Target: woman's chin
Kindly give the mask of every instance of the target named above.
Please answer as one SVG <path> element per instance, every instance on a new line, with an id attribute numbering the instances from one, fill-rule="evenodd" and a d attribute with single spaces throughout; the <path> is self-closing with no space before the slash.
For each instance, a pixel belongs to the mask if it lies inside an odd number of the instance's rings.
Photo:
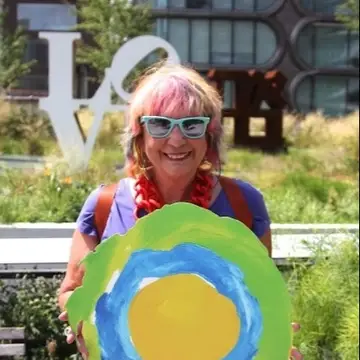
<path id="1" fill-rule="evenodd" d="M 169 178 L 169 182 L 174 182 L 185 183 L 192 180 L 192 179 L 194 175 L 194 171 L 189 171 L 189 169 L 175 169 L 177 170 L 170 169 L 172 170 L 167 170 L 165 173 L 168 180 Z"/>
<path id="2" fill-rule="evenodd" d="M 196 167 L 182 166 L 177 166 L 179 165 L 175 166 L 163 166 L 157 173 L 160 175 L 159 178 L 165 179 L 170 183 L 178 182 L 179 184 L 186 183 L 189 181 L 191 181 L 194 176 L 196 172 Z"/>

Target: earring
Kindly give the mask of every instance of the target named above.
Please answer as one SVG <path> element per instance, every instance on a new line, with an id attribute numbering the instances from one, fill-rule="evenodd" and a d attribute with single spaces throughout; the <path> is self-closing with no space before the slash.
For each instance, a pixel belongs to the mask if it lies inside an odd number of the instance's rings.
<path id="1" fill-rule="evenodd" d="M 211 171 L 213 167 L 213 164 L 205 158 L 204 158 L 202 162 L 199 167 L 200 170 L 203 171 Z"/>
<path id="2" fill-rule="evenodd" d="M 143 175 L 149 180 L 148 171 L 152 169 L 152 165 L 150 163 L 146 158 L 146 156 L 145 156 L 140 152 L 138 155 L 139 168 Z"/>

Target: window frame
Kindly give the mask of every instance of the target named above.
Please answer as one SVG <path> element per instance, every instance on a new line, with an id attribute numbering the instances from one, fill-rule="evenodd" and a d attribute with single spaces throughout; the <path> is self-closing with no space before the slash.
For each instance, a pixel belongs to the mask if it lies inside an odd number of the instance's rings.
<path id="1" fill-rule="evenodd" d="M 234 0 L 232 0 L 232 5 L 230 9 L 221 9 L 215 8 L 214 10 L 212 3 L 211 4 L 210 9 L 206 8 L 207 9 L 185 8 L 173 8 L 169 6 L 169 0 L 166 8 L 160 8 L 152 7 L 152 12 L 156 15 L 162 15 L 172 13 L 185 13 L 187 14 L 192 12 L 197 14 L 204 13 L 209 14 L 214 14 L 220 16 L 226 13 L 232 14 L 237 16 L 247 14 L 265 15 L 267 16 L 272 15 L 280 11 L 280 10 L 284 5 L 287 0 L 274 0 L 267 10 L 259 10 L 251 11 L 236 9 L 235 8 Z M 136 4 L 140 4 L 149 3 L 151 0 L 134 0 L 133 3 Z M 254 0 L 256 2 L 260 0 Z"/>
<path id="2" fill-rule="evenodd" d="M 65 6 L 74 7 L 76 10 L 76 4 L 70 2 L 66 3 L 57 1 L 57 2 L 46 0 L 46 2 L 32 1 L 27 1 L 21 0 L 16 3 L 15 10 L 16 12 L 15 17 L 16 23 L 17 25 L 21 25 L 21 23 L 19 23 L 19 11 L 18 13 L 19 6 L 24 5 L 30 5 L 41 6 L 39 7 L 46 5 L 61 6 Z M 49 32 L 69 32 L 74 31 L 75 27 L 78 23 L 78 18 L 75 14 L 75 19 L 76 21 L 74 27 L 74 28 L 64 29 L 28 29 L 24 28 L 25 31 L 28 32 L 36 33 L 44 31 Z"/>
<path id="3" fill-rule="evenodd" d="M 333 14 L 317 12 L 314 11 L 306 8 L 301 5 L 301 0 L 287 0 L 291 2 L 298 13 L 303 16 L 310 17 L 316 17 L 317 19 L 321 19 L 329 21 L 335 21 L 336 16 Z"/>
<path id="4" fill-rule="evenodd" d="M 8 27 L 11 32 L 15 31 L 15 30 L 19 24 L 18 19 L 18 5 L 23 4 L 30 4 L 41 5 L 45 4 L 60 5 L 64 2 L 60 0 L 46 0 L 45 2 L 41 0 L 4 0 L 4 6 L 8 11 L 6 19 L 6 23 Z M 28 79 L 39 77 L 39 78 L 47 76 L 49 71 L 48 67 L 43 67 L 38 61 L 31 70 L 31 72 L 24 77 Z M 28 93 L 37 94 L 34 96 L 46 96 L 49 90 L 35 90 L 32 88 L 22 88 L 20 85 L 14 88 L 14 92 Z M 40 31 L 53 32 L 68 32 L 74 30 L 30 30 L 24 29 L 24 32 L 30 41 L 31 40 L 38 39 L 38 35 Z M 67 0 L 67 4 L 72 6 L 76 6 L 76 0 Z M 48 47 L 46 55 L 48 57 Z M 77 18 L 77 22 L 79 21 Z"/>
<path id="5" fill-rule="evenodd" d="M 327 25 L 333 25 L 339 27 L 343 25 L 338 22 L 331 21 L 324 19 L 304 18 L 297 23 L 290 36 L 290 53 L 292 57 L 295 64 L 299 66 L 303 70 L 310 70 L 315 68 L 315 66 L 306 62 L 302 57 L 298 51 L 298 43 L 300 36 L 302 32 L 307 26 L 311 26 L 316 23 L 320 24 L 323 23 Z M 332 72 L 348 74 L 347 73 L 359 72 L 359 69 L 348 67 L 338 68 L 340 67 L 325 67 L 321 68 L 317 68 L 317 70 L 328 72 L 328 71 Z"/>
<path id="6" fill-rule="evenodd" d="M 213 67 L 231 69 L 248 69 L 249 67 L 253 69 L 267 69 L 278 66 L 282 60 L 285 54 L 287 40 L 285 31 L 281 24 L 270 18 L 255 16 L 256 15 L 237 17 L 222 17 L 212 16 L 208 19 L 203 13 L 200 17 L 198 13 L 192 16 L 182 13 L 170 16 L 158 16 L 154 17 L 155 21 L 159 19 L 169 20 L 181 18 L 187 20 L 189 25 L 189 38 L 187 41 L 189 48 L 188 55 L 189 53 L 189 59 L 183 62 L 190 64 L 200 71 L 205 71 Z M 274 33 L 277 45 L 273 54 L 266 63 L 258 65 L 254 64 L 251 65 L 247 64 L 242 65 L 240 64 L 235 64 L 233 60 L 234 56 L 234 23 L 237 21 L 243 21 L 262 22 L 270 28 Z M 211 21 L 224 20 L 231 22 L 231 50 L 232 62 L 229 64 L 213 63 L 211 56 L 212 30 Z M 191 39 L 192 31 L 191 20 L 205 20 L 209 22 L 209 30 L 208 34 L 209 38 L 209 63 L 192 62 L 192 49 Z M 166 36 L 165 40 L 170 42 L 168 36 Z"/>
<path id="7" fill-rule="evenodd" d="M 297 92 L 300 86 L 307 78 L 311 78 L 315 79 L 316 76 L 324 76 L 339 77 L 339 78 L 343 77 L 348 79 L 352 77 L 359 79 L 359 72 L 352 72 L 342 73 L 331 71 L 309 70 L 311 71 L 307 71 L 301 72 L 295 76 L 287 86 L 287 91 L 289 95 L 289 100 L 291 108 L 295 110 L 300 113 L 307 113 L 307 112 L 299 108 L 297 101 Z M 312 108 L 316 109 L 318 108 L 312 107 L 310 103 L 310 112 L 313 111 Z M 346 115 L 346 112 L 339 114 L 340 115 Z M 313 99 L 314 98 L 313 94 L 309 96 Z"/>

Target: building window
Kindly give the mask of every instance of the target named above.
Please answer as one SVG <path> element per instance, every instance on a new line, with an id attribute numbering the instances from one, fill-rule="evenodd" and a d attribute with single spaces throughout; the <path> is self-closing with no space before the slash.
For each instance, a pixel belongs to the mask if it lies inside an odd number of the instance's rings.
<path id="1" fill-rule="evenodd" d="M 17 6 L 17 19 L 19 24 L 25 29 L 29 31 L 42 31 L 46 30 L 59 31 L 71 31 L 77 23 L 77 19 L 75 11 L 75 5 L 42 3 L 19 3 Z"/>
<path id="2" fill-rule="evenodd" d="M 220 65 L 259 66 L 266 64 L 274 55 L 278 46 L 276 34 L 266 23 L 246 20 L 243 21 L 195 19 L 164 19 L 158 18 L 155 31 L 156 35 L 162 37 L 171 43 L 178 52 L 183 62 L 188 62 L 202 64 Z"/>
<path id="3" fill-rule="evenodd" d="M 299 2 L 301 7 L 306 10 L 315 13 L 319 14 L 332 15 L 335 13 L 339 5 L 343 3 L 343 1 L 341 0 L 300 0 Z"/>
<path id="4" fill-rule="evenodd" d="M 191 53 L 192 61 L 198 63 L 209 63 L 210 61 L 209 57 L 210 55 L 209 51 L 210 45 L 209 30 L 208 21 L 204 20 L 192 20 L 191 23 L 192 28 L 191 41 Z"/>
<path id="5" fill-rule="evenodd" d="M 173 3 L 183 3 L 185 8 L 192 9 L 210 9 L 211 7 L 211 0 L 189 0 L 181 1 L 173 0 L 171 1 L 170 2 L 170 7 L 172 7 Z M 228 0 L 224 0 L 225 4 L 227 1 Z"/>
<path id="6" fill-rule="evenodd" d="M 280 0 L 152 0 L 151 4 L 154 9 L 168 9 L 166 8 L 174 9 L 178 8 L 187 9 L 222 10 L 226 10 L 230 11 L 235 10 L 253 12 L 261 12 L 266 11 L 274 5 L 274 4 Z"/>
<path id="7" fill-rule="evenodd" d="M 211 30 L 212 34 L 211 39 L 211 48 L 210 52 L 211 56 L 211 62 L 218 64 L 232 64 L 232 52 L 231 45 L 232 47 L 231 35 L 231 31 L 232 23 L 228 21 L 224 20 L 215 20 L 211 22 Z"/>
<path id="8" fill-rule="evenodd" d="M 47 92 L 48 90 L 48 76 L 46 75 L 26 75 L 19 79 L 19 83 L 16 87 L 17 89 L 26 90 L 38 91 L 43 92 Z"/>
<path id="9" fill-rule="evenodd" d="M 189 39 L 189 29 L 188 22 L 184 19 L 172 19 L 168 24 L 168 35 L 171 40 L 172 45 L 175 47 L 181 59 L 189 59 L 189 47 L 187 39 Z M 183 40 L 186 39 L 186 41 Z"/>
<path id="10" fill-rule="evenodd" d="M 235 8 L 235 10 L 247 11 L 252 12 L 264 12 L 270 9 L 278 0 L 235 0 L 234 2 Z M 216 1 L 220 1 L 222 0 L 218 0 Z"/>
<path id="11" fill-rule="evenodd" d="M 299 55 L 309 66 L 317 68 L 359 68 L 359 33 L 348 30 L 341 24 L 311 23 L 301 30 L 296 41 L 296 47 Z"/>
<path id="12" fill-rule="evenodd" d="M 35 38 L 37 39 L 29 38 L 31 39 L 27 39 L 25 51 L 25 62 L 29 62 L 30 61 L 35 60 L 38 62 L 34 65 L 37 67 L 40 67 L 44 69 L 48 69 L 48 44 L 47 40 L 41 39 Z"/>
<path id="13" fill-rule="evenodd" d="M 328 116 L 339 116 L 359 110 L 359 77 L 354 77 L 330 75 L 323 75 L 319 74 L 314 76 L 307 76 L 300 82 L 295 91 L 295 99 L 297 110 L 301 112 L 306 113 L 318 110 L 323 111 L 324 114 Z"/>
<path id="14" fill-rule="evenodd" d="M 223 108 L 226 109 L 231 109 L 235 108 L 235 85 L 233 81 L 224 81 L 223 100 Z"/>

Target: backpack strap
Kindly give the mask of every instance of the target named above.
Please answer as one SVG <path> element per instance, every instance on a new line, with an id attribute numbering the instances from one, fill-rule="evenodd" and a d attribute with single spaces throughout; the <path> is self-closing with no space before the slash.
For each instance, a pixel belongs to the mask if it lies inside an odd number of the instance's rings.
<path id="1" fill-rule="evenodd" d="M 98 200 L 95 209 L 95 214 L 94 212 L 95 217 L 94 222 L 95 220 L 95 227 L 97 231 L 99 242 L 100 242 L 106 226 L 107 222 L 111 209 L 112 204 L 117 190 L 118 184 L 114 183 L 109 185 L 104 186 L 100 191 Z"/>
<path id="2" fill-rule="evenodd" d="M 219 180 L 221 185 L 235 214 L 235 218 L 243 223 L 250 229 L 252 229 L 253 221 L 253 216 L 250 210 L 247 202 L 241 190 L 234 180 L 226 177 L 220 176 Z M 265 236 L 261 241 L 268 251 L 270 258 L 272 255 L 272 251 L 271 232 L 269 236 Z"/>
<path id="3" fill-rule="evenodd" d="M 246 200 L 242 192 L 237 184 L 231 178 L 220 176 L 219 180 L 222 187 L 224 191 L 232 209 L 235 215 L 235 218 L 243 223 L 250 229 L 252 229 L 253 221 L 253 217 Z"/>

